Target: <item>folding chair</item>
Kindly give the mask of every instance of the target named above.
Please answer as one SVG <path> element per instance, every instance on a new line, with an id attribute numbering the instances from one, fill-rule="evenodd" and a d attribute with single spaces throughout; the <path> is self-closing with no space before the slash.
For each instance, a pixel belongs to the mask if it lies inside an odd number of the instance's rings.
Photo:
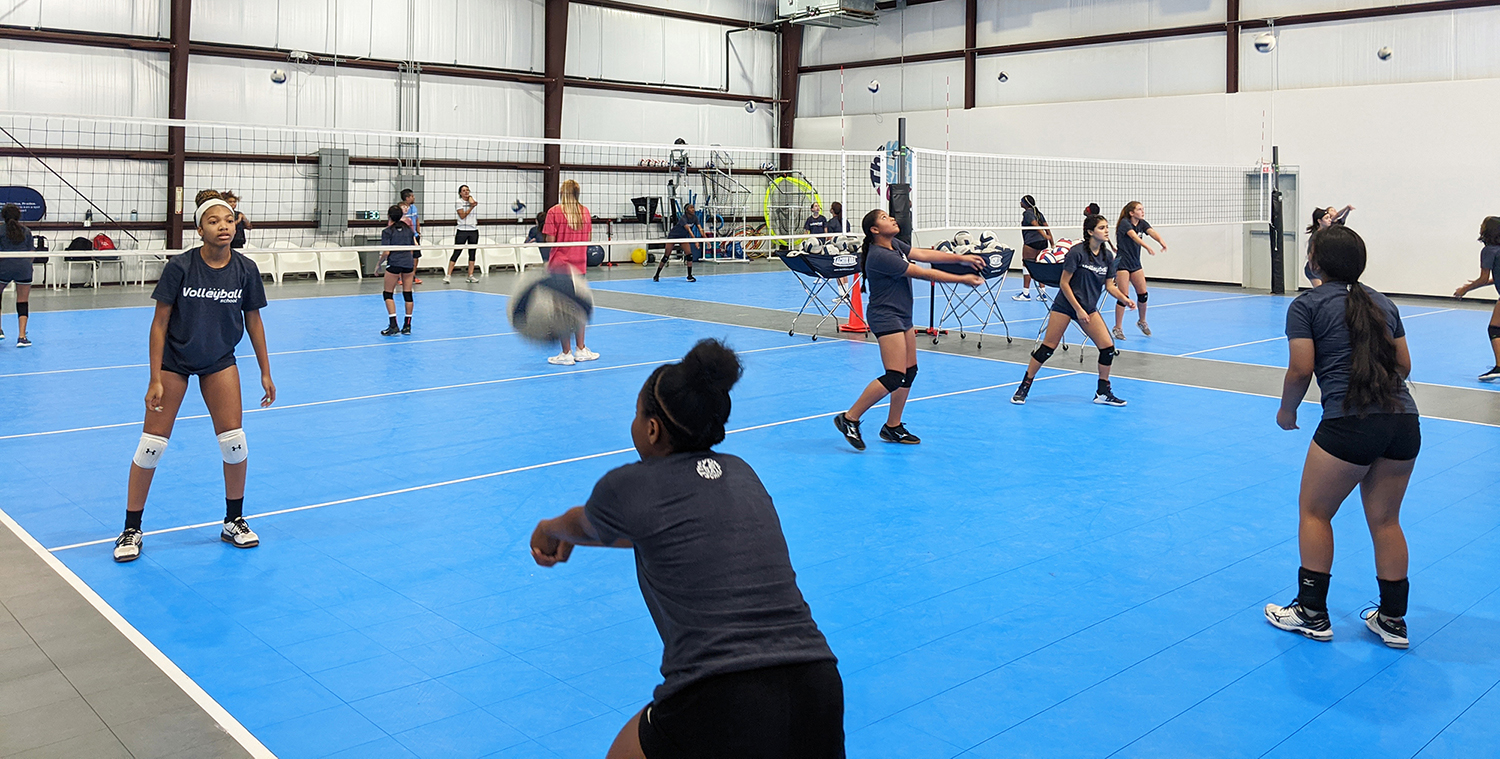
<path id="1" fill-rule="evenodd" d="M 812 332 L 812 340 L 817 341 L 817 333 L 830 317 L 834 319 L 834 305 L 825 301 L 822 296 L 828 289 L 837 294 L 837 282 L 840 278 L 852 276 L 858 273 L 858 258 L 856 254 L 842 253 L 835 255 L 792 251 L 781 256 L 780 260 L 790 269 L 808 296 L 795 317 L 788 332 L 789 336 L 794 334 L 797 322 L 811 305 L 822 317 Z"/>
<path id="2" fill-rule="evenodd" d="M 966 338 L 965 318 L 971 319 L 970 324 L 979 322 L 978 341 L 975 346 L 982 349 L 982 339 L 992 319 L 998 316 L 1005 329 L 1005 335 L 1008 343 L 1012 342 L 1007 322 L 997 300 L 1015 253 L 1011 248 L 998 247 L 980 251 L 971 252 L 984 258 L 984 268 L 977 272 L 969 266 L 961 264 L 933 264 L 934 269 L 960 275 L 979 273 L 984 277 L 984 284 L 974 288 L 955 283 L 936 283 L 938 289 L 945 296 L 947 303 L 942 317 L 937 324 L 944 324 L 950 316 L 957 320 L 961 340 Z M 938 336 L 933 336 L 933 345 L 938 343 Z M 983 318 L 979 315 L 980 308 L 985 310 Z"/>
<path id="3" fill-rule="evenodd" d="M 1023 261 L 1023 264 L 1033 280 L 1054 289 L 1059 295 L 1054 296 L 1049 293 L 1043 293 L 1039 299 L 1048 307 L 1049 315 L 1054 297 L 1067 297 L 1061 295 L 1061 287 L 1060 280 L 1064 264 L 1061 262 L 1051 263 L 1036 261 Z M 1035 341 L 1039 344 L 1044 337 L 1049 317 L 1043 319 Z M 1060 345 L 1062 350 L 1067 351 L 1069 347 L 1066 339 L 1067 330 L 1065 330 Z M 1090 340 L 1085 332 L 1080 343 L 1080 347 Z M 1080 364 L 1083 360 L 1082 350 L 1080 351 Z M 1073 328 L 1076 324 L 1070 323 L 1069 329 Z"/>

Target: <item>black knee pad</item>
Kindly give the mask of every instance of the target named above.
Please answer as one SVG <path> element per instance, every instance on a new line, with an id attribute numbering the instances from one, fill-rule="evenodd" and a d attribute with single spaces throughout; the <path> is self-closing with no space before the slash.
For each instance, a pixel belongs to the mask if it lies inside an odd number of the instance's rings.
<path id="1" fill-rule="evenodd" d="M 902 382 L 901 387 L 906 388 L 910 388 L 912 385 L 918 369 L 917 365 L 914 365 L 907 368 Z"/>
<path id="2" fill-rule="evenodd" d="M 1488 335 L 1491 340 L 1500 339 L 1500 326 L 1490 325 L 1488 328 Z M 18 312 L 21 307 L 26 304 L 18 304 Z"/>
<path id="3" fill-rule="evenodd" d="M 403 290 L 403 297 L 406 302 L 409 303 L 413 302 L 413 292 L 409 290 Z"/>
<path id="4" fill-rule="evenodd" d="M 1111 366 L 1118 351 L 1113 345 L 1107 348 L 1100 349 L 1099 353 L 1098 364 L 1102 366 Z"/>
<path id="5" fill-rule="evenodd" d="M 1056 349 L 1042 344 L 1037 347 L 1031 354 L 1031 357 L 1041 363 L 1045 363 L 1054 353 Z"/>
<path id="6" fill-rule="evenodd" d="M 889 392 L 893 392 L 901 387 L 905 377 L 905 373 L 895 370 L 886 370 L 884 374 L 876 380 Z"/>
<path id="7" fill-rule="evenodd" d="M 16 312 L 18 316 L 29 316 L 29 302 L 16 302 Z M 1493 330 L 1496 328 L 1490 328 Z"/>
<path id="8" fill-rule="evenodd" d="M 390 290 L 386 290 L 383 294 L 384 299 L 388 301 L 394 301 L 394 291 Z"/>
<path id="9" fill-rule="evenodd" d="M 1147 303 L 1149 292 L 1140 292 L 1137 296 L 1136 300 L 1138 304 L 1143 305 Z"/>

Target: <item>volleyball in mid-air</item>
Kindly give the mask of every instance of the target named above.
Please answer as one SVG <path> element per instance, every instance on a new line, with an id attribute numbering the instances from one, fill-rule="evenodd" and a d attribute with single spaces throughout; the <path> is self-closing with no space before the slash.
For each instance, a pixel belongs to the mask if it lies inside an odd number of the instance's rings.
<path id="1" fill-rule="evenodd" d="M 881 86 L 879 80 L 872 80 L 868 83 L 867 88 L 869 92 L 873 94 L 878 92 Z"/>
<path id="2" fill-rule="evenodd" d="M 273 83 L 282 84 L 287 81 L 287 75 L 283 70 L 275 69 L 270 73 L 270 78 Z"/>
<path id="3" fill-rule="evenodd" d="M 518 334 L 528 339 L 540 342 L 548 342 L 576 334 L 592 317 L 593 299 L 585 279 L 581 276 L 556 273 L 547 273 L 533 276 L 524 276 L 508 304 L 508 315 L 511 324 Z"/>

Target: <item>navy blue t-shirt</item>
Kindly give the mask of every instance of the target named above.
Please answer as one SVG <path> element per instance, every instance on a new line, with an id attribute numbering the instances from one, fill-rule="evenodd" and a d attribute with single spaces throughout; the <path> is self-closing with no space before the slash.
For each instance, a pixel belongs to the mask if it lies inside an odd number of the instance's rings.
<path id="1" fill-rule="evenodd" d="M 1482 268 L 1490 272 L 1497 291 L 1500 292 L 1500 272 L 1497 272 L 1497 267 L 1500 267 L 1500 245 L 1487 245 L 1482 248 L 1480 259 L 1480 264 Z"/>
<path id="2" fill-rule="evenodd" d="M 583 509 L 606 545 L 626 537 L 633 545 L 640 589 L 663 643 L 662 682 L 653 693 L 658 702 L 707 677 L 762 668 L 835 659 L 799 589 L 775 506 L 757 475 L 745 461 L 727 454 L 704 450 L 645 460 L 612 470 L 599 480 Z"/>
<path id="3" fill-rule="evenodd" d="M 381 236 L 381 245 L 396 246 L 410 246 L 416 244 L 415 236 L 411 228 L 403 223 L 389 226 L 383 229 Z M 405 269 L 411 269 L 415 266 L 413 251 L 409 250 L 393 250 L 388 252 L 387 263 L 389 267 Z"/>
<path id="4" fill-rule="evenodd" d="M 872 331 L 878 335 L 912 329 L 913 294 L 910 279 L 905 275 L 911 265 L 908 257 L 910 246 L 899 239 L 892 238 L 893 249 L 871 244 L 866 255 L 864 271 L 870 294 L 866 307 L 866 319 Z"/>
<path id="5" fill-rule="evenodd" d="M 1101 246 L 1098 256 L 1090 254 L 1087 241 L 1074 245 L 1064 257 L 1063 270 L 1072 274 L 1069 286 L 1086 313 L 1094 313 L 1107 282 L 1115 277 L 1116 269 L 1116 259 L 1105 246 Z M 1074 310 L 1066 295 L 1060 294 L 1055 297 L 1051 310 L 1076 318 Z"/>
<path id="6" fill-rule="evenodd" d="M 0 283 L 16 282 L 25 283 L 31 282 L 33 277 L 33 262 L 31 257 L 0 258 Z M 4 227 L 0 224 L 0 252 L 10 253 L 35 251 L 35 240 L 30 230 L 23 227 L 24 234 L 21 242 L 13 242 L 5 233 Z"/>
<path id="7" fill-rule="evenodd" d="M 1120 267 L 1129 270 L 1139 269 L 1141 258 L 1141 245 L 1131 238 L 1128 232 L 1133 230 L 1143 241 L 1151 225 L 1143 219 L 1138 224 L 1134 223 L 1128 217 L 1118 222 L 1116 229 L 1116 247 L 1119 253 Z"/>
<path id="8" fill-rule="evenodd" d="M 848 231 L 845 225 L 844 218 L 840 215 L 835 215 L 828 218 L 824 228 L 825 233 L 844 233 Z"/>
<path id="9" fill-rule="evenodd" d="M 1390 413 L 1379 408 L 1353 409 L 1346 413 L 1342 404 L 1347 391 L 1351 359 L 1351 347 L 1345 319 L 1346 301 L 1349 293 L 1347 283 L 1327 282 L 1298 296 L 1289 307 L 1286 318 L 1286 334 L 1289 339 L 1310 339 L 1314 341 L 1315 355 L 1314 373 L 1319 387 L 1324 420 L 1364 413 Z M 1403 338 L 1405 333 L 1398 309 L 1386 296 L 1364 285 L 1359 285 L 1384 312 L 1393 338 Z M 1401 409 L 1398 413 L 1417 414 L 1418 410 L 1404 383 L 1397 394 Z"/>
<path id="10" fill-rule="evenodd" d="M 256 263 L 237 251 L 231 251 L 228 263 L 220 269 L 211 268 L 203 259 L 199 248 L 193 248 L 169 259 L 152 294 L 153 300 L 174 306 L 168 324 L 164 361 L 174 371 L 195 374 L 226 368 L 234 363 L 234 349 L 244 334 L 244 312 L 260 310 L 267 304 L 263 283 Z"/>
<path id="11" fill-rule="evenodd" d="M 1023 244 L 1035 250 L 1044 250 L 1047 245 L 1046 236 L 1038 229 L 1025 229 L 1023 233 Z M 1030 208 L 1023 211 L 1022 223 L 1023 227 L 1041 227 L 1044 223 L 1039 214 Z"/>
<path id="12" fill-rule="evenodd" d="M 822 234 L 828 232 L 827 223 L 827 218 L 820 214 L 809 217 L 804 225 L 805 230 L 812 234 Z"/>

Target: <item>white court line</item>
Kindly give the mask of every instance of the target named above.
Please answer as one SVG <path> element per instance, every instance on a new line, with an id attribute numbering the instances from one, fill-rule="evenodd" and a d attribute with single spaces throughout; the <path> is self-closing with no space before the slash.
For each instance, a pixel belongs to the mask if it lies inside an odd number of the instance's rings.
<path id="1" fill-rule="evenodd" d="M 439 338 L 429 338 L 414 340 L 390 340 L 382 342 L 354 345 L 270 352 L 269 356 L 278 356 L 408 345 L 501 337 L 515 335 L 514 331 L 507 332 Z M 0 379 L 19 377 L 146 367 L 147 363 L 51 370 L 8 374 L 0 374 Z M 594 324 L 589 325 L 591 329 L 656 322 L 669 320 L 673 317 L 660 317 L 652 319 L 644 319 Z M 251 359 L 256 357 L 252 354 L 236 355 L 236 359 Z"/>
<path id="2" fill-rule="evenodd" d="M 303 408 L 405 395 L 502 384 L 521 381 L 608 371 L 658 365 L 671 362 L 676 358 L 670 358 L 619 365 L 612 365 L 503 378 L 422 388 L 416 388 L 350 397 L 275 406 L 265 408 L 257 407 L 242 410 L 244 414 L 259 413 Z M 0 436 L 0 440 L 38 437 L 142 425 L 142 421 L 127 422 L 66 429 L 16 434 Z M 831 341 L 822 343 L 810 342 L 739 351 L 740 355 L 813 346 L 836 344 Z M 177 417 L 177 421 L 204 419 L 211 418 L 209 413 Z"/>
<path id="3" fill-rule="evenodd" d="M 255 519 L 322 508 L 471 482 L 632 452 L 635 448 L 625 448 L 465 477 L 308 505 L 247 515 L 245 519 Z M 729 435 L 788 425 L 836 415 L 845 409 L 837 410 L 725 431 Z M 938 399 L 1016 386 L 1020 382 L 1009 382 L 907 399 L 909 403 Z M 149 536 L 203 528 L 222 526 L 222 520 L 218 520 L 151 531 L 142 534 Z M 61 546 L 45 550 L 56 552 L 91 546 L 113 543 L 117 538 L 112 537 Z M 1036 377 L 1033 382 L 1080 374 L 1080 371 L 1062 371 L 1057 374 Z M 872 409 L 888 407 L 889 403 L 876 404 Z"/>
<path id="4" fill-rule="evenodd" d="M 232 738 L 256 759 L 275 759 L 275 755 L 259 741 L 225 709 L 80 578 L 48 551 L 4 511 L 0 509 L 0 521 L 51 569 L 66 582 L 103 617 L 170 679 Z"/>
<path id="5" fill-rule="evenodd" d="M 1190 357 L 1205 353 L 1276 341 L 1285 340 L 1285 336 L 1278 336 L 1276 337 L 1244 342 L 1230 345 L 1211 348 L 1179 354 L 1175 357 Z M 1232 362 L 1235 363 L 1243 363 L 1241 362 Z"/>

